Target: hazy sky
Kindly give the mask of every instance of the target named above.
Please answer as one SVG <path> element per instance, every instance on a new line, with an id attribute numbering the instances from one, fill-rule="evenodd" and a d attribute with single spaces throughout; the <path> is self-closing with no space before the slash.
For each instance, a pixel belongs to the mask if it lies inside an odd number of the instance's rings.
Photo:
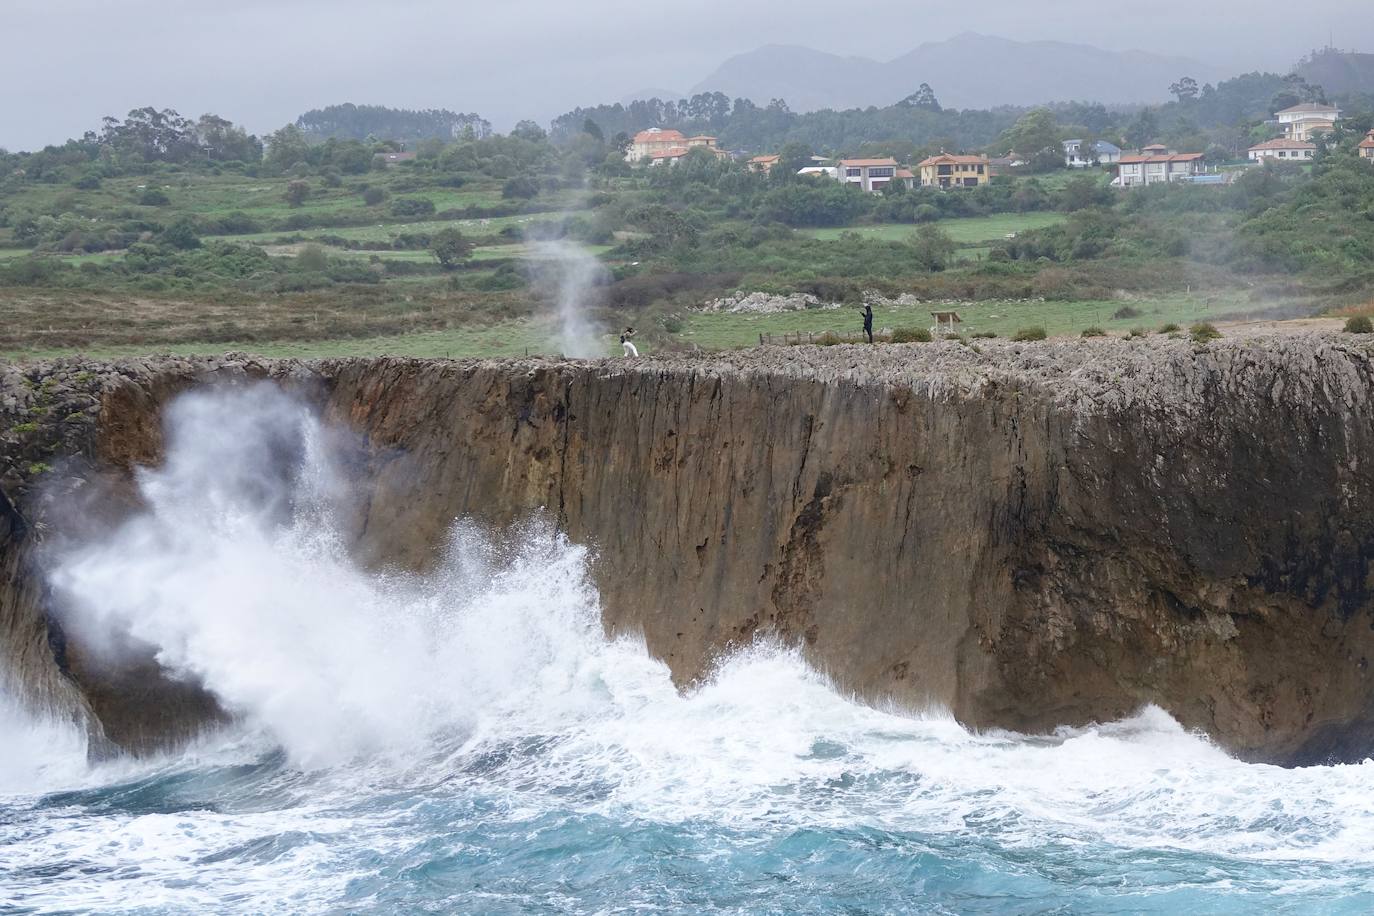
<path id="1" fill-rule="evenodd" d="M 1231 70 L 1283 69 L 1332 35 L 1340 48 L 1374 51 L 1372 0 L 1310 0 L 1299 7 L 1274 0 L 1218 0 L 1185 6 L 1076 0 L 983 0 L 977 21 L 968 21 L 963 5 L 914 0 L 866 0 L 852 17 L 836 16 L 845 6 L 829 0 L 705 0 L 671 5 L 640 0 L 370 0 L 0 0 L 0 147 L 31 149 L 99 126 L 100 117 L 151 104 L 193 117 L 210 110 L 262 134 L 312 108 L 343 101 L 479 112 L 503 128 L 524 116 L 543 122 L 575 105 L 617 100 L 643 87 L 687 91 L 727 57 L 769 43 L 801 44 L 836 53 L 891 58 L 921 44 L 971 30 L 1020 40 L 1051 39 L 1209 59 Z"/>

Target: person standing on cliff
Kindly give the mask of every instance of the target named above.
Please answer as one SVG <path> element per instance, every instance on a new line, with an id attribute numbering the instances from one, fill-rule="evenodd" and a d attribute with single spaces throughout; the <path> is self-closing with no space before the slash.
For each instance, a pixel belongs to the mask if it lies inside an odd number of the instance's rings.
<path id="1" fill-rule="evenodd" d="M 633 327 L 627 327 L 620 336 L 620 342 L 622 345 L 624 357 L 638 357 L 639 353 L 636 347 L 632 341 L 635 333 Z"/>
<path id="2" fill-rule="evenodd" d="M 870 304 L 866 304 L 864 308 L 861 312 L 863 316 L 863 331 L 867 338 L 868 343 L 874 344 L 873 329 L 873 311 Z"/>

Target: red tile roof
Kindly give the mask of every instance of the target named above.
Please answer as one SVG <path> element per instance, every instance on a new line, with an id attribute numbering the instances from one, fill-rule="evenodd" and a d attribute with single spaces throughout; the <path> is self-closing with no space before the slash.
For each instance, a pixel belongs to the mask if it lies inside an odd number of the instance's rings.
<path id="1" fill-rule="evenodd" d="M 656 150 L 649 153 L 648 157 L 654 159 L 681 158 L 688 155 L 690 151 L 686 148 L 682 147 L 672 147 L 662 150 Z"/>
<path id="2" fill-rule="evenodd" d="M 1249 148 L 1249 151 L 1288 149 L 1295 149 L 1316 150 L 1316 145 L 1311 143 L 1293 140 L 1286 138 L 1277 138 L 1256 145 Z"/>
<path id="3" fill-rule="evenodd" d="M 899 179 L 904 179 L 915 178 L 914 173 L 908 169 L 898 169 L 895 173 L 895 177 Z"/>
<path id="4" fill-rule="evenodd" d="M 979 164 L 986 165 L 990 163 L 986 157 L 974 155 L 956 155 L 943 153 L 937 156 L 930 157 L 919 163 L 919 167 L 946 164 Z"/>
<path id="5" fill-rule="evenodd" d="M 1124 156 L 1119 160 L 1121 164 L 1158 163 L 1177 162 L 1184 162 L 1202 159 L 1205 154 L 1199 153 L 1188 153 L 1186 154 L 1160 155 L 1156 156 L 1140 155 Z"/>
<path id="6" fill-rule="evenodd" d="M 1363 139 L 1357 147 L 1361 149 L 1374 149 L 1374 130 L 1371 130 L 1364 140 Z"/>
<path id="7" fill-rule="evenodd" d="M 1337 107 L 1321 103 L 1307 102 L 1278 111 L 1276 114 L 1301 113 L 1332 113 L 1341 111 Z"/>
<path id="8" fill-rule="evenodd" d="M 676 130 L 649 129 L 640 132 L 635 135 L 633 142 L 639 144 L 653 142 L 684 142 L 686 139 L 682 133 Z"/>

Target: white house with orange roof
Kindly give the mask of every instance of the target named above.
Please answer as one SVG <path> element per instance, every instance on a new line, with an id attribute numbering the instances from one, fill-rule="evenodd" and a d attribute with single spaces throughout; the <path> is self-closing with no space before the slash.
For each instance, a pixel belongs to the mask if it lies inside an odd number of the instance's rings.
<path id="1" fill-rule="evenodd" d="M 1309 142 L 1294 140 L 1285 137 L 1273 139 L 1248 148 L 1248 157 L 1251 162 L 1261 163 L 1267 160 L 1283 162 L 1310 162 L 1315 155 L 1317 148 L 1315 144 Z"/>
<path id="2" fill-rule="evenodd" d="M 1337 107 L 1323 103 L 1307 102 L 1276 112 L 1276 117 L 1287 139 L 1306 142 L 1311 140 L 1318 134 L 1331 131 L 1341 117 L 1341 110 Z"/>
<path id="3" fill-rule="evenodd" d="M 1358 154 L 1365 159 L 1374 162 L 1374 130 L 1370 130 L 1368 134 L 1358 145 Z"/>
<path id="4" fill-rule="evenodd" d="M 1121 156 L 1117 164 L 1117 177 L 1113 179 L 1112 185 L 1118 187 L 1133 187 L 1191 179 L 1204 172 L 1204 153 L 1164 154 L 1143 154 Z"/>

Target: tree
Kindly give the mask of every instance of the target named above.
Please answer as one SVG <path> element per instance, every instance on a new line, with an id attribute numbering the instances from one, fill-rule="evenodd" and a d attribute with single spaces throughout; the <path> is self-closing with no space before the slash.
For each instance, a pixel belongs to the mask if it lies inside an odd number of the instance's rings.
<path id="1" fill-rule="evenodd" d="M 604 141 L 604 133 L 599 125 L 589 117 L 583 122 L 582 132 L 597 141 Z"/>
<path id="2" fill-rule="evenodd" d="M 169 225 L 159 236 L 159 241 L 164 245 L 181 250 L 192 250 L 200 247 L 201 242 L 197 234 L 197 225 L 190 216 L 182 216 Z"/>
<path id="3" fill-rule="evenodd" d="M 1169 91 L 1177 100 L 1181 104 L 1195 100 L 1199 93 L 1199 86 L 1196 80 L 1189 76 L 1185 76 L 1169 86 Z"/>
<path id="4" fill-rule="evenodd" d="M 310 188 L 308 183 L 302 180 L 293 180 L 288 185 L 284 194 L 284 198 L 290 208 L 300 208 L 308 197 L 310 192 Z"/>
<path id="5" fill-rule="evenodd" d="M 363 192 L 363 200 L 365 205 L 370 206 L 377 206 L 386 200 L 388 196 L 387 191 L 381 187 L 373 186 L 369 186 Z"/>
<path id="6" fill-rule="evenodd" d="M 1064 166 L 1062 133 L 1050 109 L 1041 108 L 1032 111 L 1021 117 L 1011 128 L 1004 132 L 999 145 L 1003 148 L 1016 150 L 1026 158 L 1029 168 L 1033 171 L 1045 171 Z"/>
<path id="7" fill-rule="evenodd" d="M 904 107 L 915 108 L 935 112 L 941 112 L 942 108 L 931 86 L 923 81 L 916 92 L 902 100 L 899 104 Z"/>
<path id="8" fill-rule="evenodd" d="M 542 142 L 547 140 L 547 133 L 535 122 L 528 120 L 522 120 L 515 125 L 511 132 L 510 136 L 534 142 Z"/>
<path id="9" fill-rule="evenodd" d="M 1124 133 L 1124 139 L 1132 146 L 1139 149 L 1153 142 L 1159 131 L 1158 121 L 1152 109 L 1144 107 L 1127 127 Z"/>
<path id="10" fill-rule="evenodd" d="M 955 244 L 948 235 L 932 224 L 925 224 L 917 228 L 910 241 L 916 263 L 928 271 L 939 271 L 945 268 L 956 250 Z"/>
<path id="11" fill-rule="evenodd" d="M 304 133 L 294 125 L 288 125 L 267 136 L 264 161 L 267 166 L 279 173 L 284 172 L 297 163 L 307 161 L 310 151 L 308 142 Z"/>
<path id="12" fill-rule="evenodd" d="M 794 179 L 800 170 L 813 164 L 811 160 L 812 150 L 805 144 L 797 142 L 789 142 L 783 146 L 779 153 L 779 160 L 770 171 L 770 176 L 779 181 L 786 181 Z"/>
<path id="13" fill-rule="evenodd" d="M 451 270 L 470 257 L 474 249 L 474 243 L 465 237 L 457 227 L 447 227 L 432 235 L 429 250 L 436 258 L 444 270 Z"/>
<path id="14" fill-rule="evenodd" d="M 524 175 L 517 175 L 507 180 L 502 186 L 502 196 L 506 199 L 523 199 L 527 200 L 537 196 L 539 189 L 539 184 L 534 178 Z"/>

